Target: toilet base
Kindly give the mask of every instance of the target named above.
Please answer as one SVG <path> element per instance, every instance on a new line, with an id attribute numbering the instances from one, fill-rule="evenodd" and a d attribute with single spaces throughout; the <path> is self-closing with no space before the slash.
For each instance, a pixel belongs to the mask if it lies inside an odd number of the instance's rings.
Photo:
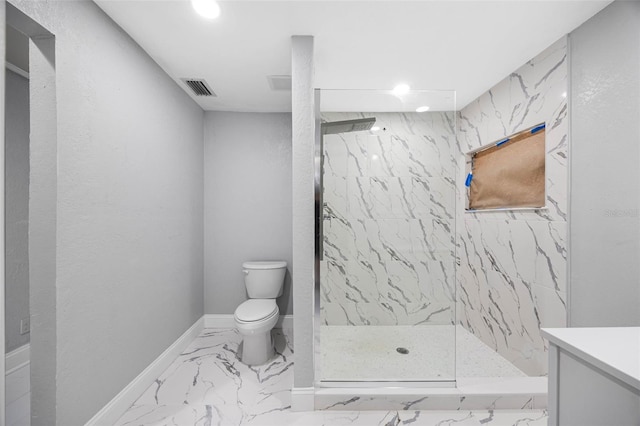
<path id="1" fill-rule="evenodd" d="M 271 334 L 271 330 L 261 333 L 257 333 L 243 336 L 243 345 L 241 359 L 243 363 L 251 366 L 264 364 L 270 360 L 275 354 L 274 343 Z"/>

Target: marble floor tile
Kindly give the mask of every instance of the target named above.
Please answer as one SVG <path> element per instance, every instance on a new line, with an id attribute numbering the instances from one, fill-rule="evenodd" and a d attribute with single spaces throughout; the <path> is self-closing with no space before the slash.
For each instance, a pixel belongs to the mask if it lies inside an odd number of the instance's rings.
<path id="1" fill-rule="evenodd" d="M 483 425 L 496 426 L 519 425 L 546 425 L 547 414 L 544 410 L 410 411 L 331 411 L 291 412 L 290 390 L 293 383 L 293 357 L 291 332 L 274 330 L 277 352 L 274 359 L 264 366 L 250 367 L 242 364 L 239 359 L 241 337 L 234 329 L 206 329 L 143 394 L 117 422 L 115 426 L 238 426 L 242 425 L 269 426 L 335 426 L 458 425 Z"/>
<path id="2" fill-rule="evenodd" d="M 540 410 L 518 411 L 520 410 L 495 410 L 459 411 L 398 411 L 399 425 L 428 426 L 426 425 L 448 426 L 452 425 L 459 426 L 478 426 L 482 425 L 499 426 L 515 425 L 522 426 L 546 426 L 548 418 L 546 411 Z"/>

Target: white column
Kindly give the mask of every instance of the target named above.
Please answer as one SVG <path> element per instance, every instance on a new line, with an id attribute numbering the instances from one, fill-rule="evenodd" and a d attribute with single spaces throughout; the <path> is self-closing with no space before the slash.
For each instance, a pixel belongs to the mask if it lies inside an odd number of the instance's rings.
<path id="1" fill-rule="evenodd" d="M 293 323 L 295 363 L 294 370 L 294 383 L 292 391 L 292 410 L 297 411 L 313 410 L 314 358 L 313 334 L 314 238 L 314 161 L 315 139 L 313 36 L 292 36 L 292 179 L 293 237 L 293 262 L 292 275 L 294 319 Z"/>

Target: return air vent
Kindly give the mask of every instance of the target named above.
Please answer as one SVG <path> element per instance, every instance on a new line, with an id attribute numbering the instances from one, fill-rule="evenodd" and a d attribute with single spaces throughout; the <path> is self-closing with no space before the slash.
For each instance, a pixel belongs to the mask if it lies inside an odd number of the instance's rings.
<path id="1" fill-rule="evenodd" d="M 180 80 L 182 80 L 192 91 L 196 96 L 211 96 L 216 97 L 217 95 L 211 89 L 208 85 L 204 79 L 198 79 L 184 78 Z"/>
<path id="2" fill-rule="evenodd" d="M 272 75 L 267 77 L 270 88 L 275 91 L 291 91 L 291 76 L 287 75 Z"/>

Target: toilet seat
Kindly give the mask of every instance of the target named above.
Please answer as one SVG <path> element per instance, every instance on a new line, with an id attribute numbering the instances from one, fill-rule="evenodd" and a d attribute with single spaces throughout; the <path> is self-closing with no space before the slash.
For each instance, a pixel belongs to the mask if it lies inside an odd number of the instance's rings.
<path id="1" fill-rule="evenodd" d="M 237 323 L 249 324 L 259 322 L 267 321 L 278 315 L 279 311 L 275 299 L 250 299 L 237 306 L 239 307 L 235 310 L 234 317 Z"/>

